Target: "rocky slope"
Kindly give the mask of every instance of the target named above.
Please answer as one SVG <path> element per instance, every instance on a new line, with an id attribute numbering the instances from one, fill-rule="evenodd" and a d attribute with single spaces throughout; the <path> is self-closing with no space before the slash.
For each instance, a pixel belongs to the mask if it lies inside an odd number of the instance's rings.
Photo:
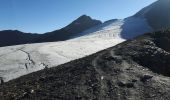
<path id="1" fill-rule="evenodd" d="M 154 30 L 158 30 L 163 28 L 167 28 L 170 27 L 170 19 L 169 21 L 170 15 L 170 0 L 159 0 L 150 5 L 146 7 L 140 11 L 136 14 L 135 13 L 135 17 L 140 17 L 140 18 L 142 17 L 146 19 L 149 24 Z"/>
<path id="2" fill-rule="evenodd" d="M 49 100 L 53 99 L 58 100 L 168 100 L 170 97 L 170 80 L 169 76 L 170 71 L 169 67 L 170 63 L 170 30 L 165 30 L 147 34 L 146 34 L 135 39 L 124 42 L 116 46 L 99 52 L 81 59 L 76 60 L 53 68 L 48 69 L 48 68 L 19 78 L 0 85 L 0 98 L 3 100 L 27 100 L 31 99 L 42 100 Z"/>
<path id="3" fill-rule="evenodd" d="M 82 15 L 77 19 L 67 26 L 61 29 L 54 31 L 42 34 L 40 34 L 26 33 L 15 30 L 10 30 L 0 31 L 0 47 L 4 46 L 8 46 L 22 44 L 33 43 L 50 42 L 57 41 L 61 41 L 69 39 L 73 37 L 76 37 L 78 33 L 82 32 L 86 30 L 102 23 L 101 21 L 93 19 L 88 16 L 84 15 Z"/>

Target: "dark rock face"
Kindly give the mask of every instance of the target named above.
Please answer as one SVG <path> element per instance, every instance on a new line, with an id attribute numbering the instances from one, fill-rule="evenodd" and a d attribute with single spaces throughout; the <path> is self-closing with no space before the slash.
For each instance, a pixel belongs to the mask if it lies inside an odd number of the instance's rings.
<path id="1" fill-rule="evenodd" d="M 167 38 L 166 41 L 169 41 L 170 37 L 170 30 L 164 30 L 150 34 L 146 34 L 135 39 L 127 41 L 116 46 L 99 52 L 90 56 L 67 63 L 54 68 L 46 69 L 27 75 L 3 84 L 0 87 L 0 97 L 2 100 L 6 100 L 10 99 L 15 100 L 19 99 L 22 100 L 36 99 L 47 100 L 53 99 L 58 100 L 130 100 L 168 100 L 170 97 L 170 72 L 169 68 L 170 62 L 170 54 L 169 49 L 170 45 L 166 42 L 163 47 L 160 41 L 163 41 L 165 36 Z"/>
<path id="2" fill-rule="evenodd" d="M 13 30 L 7 30 L 3 31 L 0 31 L 0 47 L 3 46 L 7 46 L 21 44 L 29 43 L 33 43 L 35 39 L 39 37 L 39 35 L 38 34 L 24 33 L 16 30 L 12 31 Z"/>
<path id="3" fill-rule="evenodd" d="M 153 29 L 158 30 L 163 28 L 167 28 L 170 27 L 170 19 L 169 21 L 170 15 L 170 0 L 158 0 L 158 1 L 154 3 L 147 7 L 146 7 L 140 11 L 134 16 L 139 17 L 145 17 L 150 25 Z"/>
<path id="4" fill-rule="evenodd" d="M 33 43 L 47 42 L 60 41 L 66 40 L 77 36 L 77 34 L 84 31 L 97 25 L 101 24 L 101 21 L 95 20 L 89 17 L 89 16 L 84 15 L 80 17 L 67 26 L 63 28 L 62 29 L 47 33 L 43 34 L 37 34 L 25 33 L 15 30 L 16 31 L 8 30 L 4 31 L 0 31 L 0 47 L 5 46 L 16 45 L 20 44 Z"/>
<path id="5" fill-rule="evenodd" d="M 158 38 L 154 40 L 157 46 L 163 49 L 168 52 L 170 52 L 170 36 L 169 31 L 165 30 L 163 30 L 161 31 L 165 34 L 161 34 L 161 32 L 157 33 L 159 32 L 156 32 L 155 38 Z"/>

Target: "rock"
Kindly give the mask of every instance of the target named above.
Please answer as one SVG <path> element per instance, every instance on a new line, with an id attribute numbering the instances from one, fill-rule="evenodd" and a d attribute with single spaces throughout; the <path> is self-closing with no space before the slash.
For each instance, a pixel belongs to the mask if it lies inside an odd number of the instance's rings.
<path id="1" fill-rule="evenodd" d="M 0 77 L 0 84 L 4 84 L 4 81 L 2 77 Z"/>
<path id="2" fill-rule="evenodd" d="M 145 75 L 141 77 L 140 79 L 141 80 L 139 81 L 146 82 L 153 78 L 153 76 L 149 75 Z"/>
<path id="3" fill-rule="evenodd" d="M 129 88 L 133 88 L 134 87 L 134 83 L 127 82 L 129 83 L 122 82 L 118 82 L 118 86 L 123 87 Z"/>

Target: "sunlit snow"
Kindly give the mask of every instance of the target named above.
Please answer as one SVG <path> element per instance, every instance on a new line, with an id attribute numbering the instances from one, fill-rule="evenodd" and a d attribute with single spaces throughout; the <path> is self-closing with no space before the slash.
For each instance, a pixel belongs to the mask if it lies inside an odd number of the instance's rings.
<path id="1" fill-rule="evenodd" d="M 58 65 L 63 64 L 72 60 L 78 59 L 97 52 L 104 49 L 111 47 L 124 41 L 126 40 L 122 38 L 122 34 L 124 31 L 126 35 L 131 34 L 131 32 L 138 34 L 144 32 L 151 31 L 145 20 L 141 19 L 142 20 L 133 18 L 135 19 L 130 18 L 132 19 L 116 20 L 112 20 L 88 30 L 80 34 L 81 37 L 78 37 L 70 40 L 58 42 L 41 43 L 35 44 L 28 44 L 15 46 L 3 47 L 0 48 L 0 77 L 2 77 L 6 81 L 19 77 L 23 75 L 43 69 L 47 67 L 53 67 Z M 124 28 L 122 27 L 126 25 L 132 25 Z"/>

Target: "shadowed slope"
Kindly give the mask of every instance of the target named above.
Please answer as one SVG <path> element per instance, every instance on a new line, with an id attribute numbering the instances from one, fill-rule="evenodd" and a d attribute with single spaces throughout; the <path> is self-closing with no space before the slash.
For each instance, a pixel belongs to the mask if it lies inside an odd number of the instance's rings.
<path id="1" fill-rule="evenodd" d="M 143 17 L 147 20 L 149 24 L 154 30 L 158 30 L 164 28 L 170 27 L 170 19 L 169 21 L 170 15 L 170 0 L 159 0 L 155 2 L 147 7 L 146 7 L 140 11 L 134 16 L 137 17 Z"/>

